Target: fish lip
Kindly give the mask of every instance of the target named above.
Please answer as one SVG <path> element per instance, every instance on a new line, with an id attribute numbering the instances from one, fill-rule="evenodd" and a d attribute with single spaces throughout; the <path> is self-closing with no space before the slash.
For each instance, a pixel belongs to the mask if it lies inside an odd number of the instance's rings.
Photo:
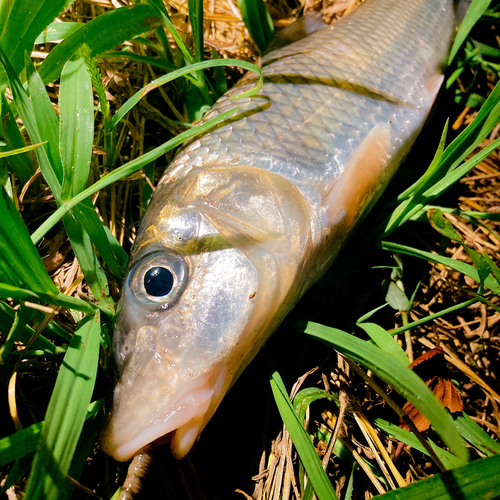
<path id="1" fill-rule="evenodd" d="M 224 365 L 215 367 L 191 380 L 181 383 L 175 392 L 172 399 L 157 412 L 159 416 L 131 438 L 125 441 L 119 437 L 119 430 L 115 429 L 112 414 L 110 420 L 100 436 L 101 448 L 119 462 L 129 461 L 137 452 L 145 446 L 169 434 L 173 437 L 176 432 L 193 421 L 201 423 L 196 425 L 200 433 L 203 427 L 202 422 L 207 422 L 221 398 L 221 391 L 227 376 L 227 367 Z M 189 449 L 183 453 L 174 453 L 178 458 L 182 458 Z"/>

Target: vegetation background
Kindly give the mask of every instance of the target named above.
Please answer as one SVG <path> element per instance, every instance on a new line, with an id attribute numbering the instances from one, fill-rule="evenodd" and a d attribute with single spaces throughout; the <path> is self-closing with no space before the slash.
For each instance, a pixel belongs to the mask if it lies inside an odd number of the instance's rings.
<path id="1" fill-rule="evenodd" d="M 224 400 L 194 450 L 181 462 L 173 461 L 166 446 L 158 449 L 142 493 L 168 499 L 263 498 L 365 498 L 397 490 L 398 498 L 494 498 L 500 489 L 498 384 L 500 293 L 498 220 L 500 87 L 496 86 L 500 70 L 499 6 L 493 1 L 475 0 L 452 51 L 446 84 L 429 123 L 390 189 L 358 230 L 331 271 L 304 298 Z M 245 70 L 259 71 L 252 65 L 274 37 L 274 30 L 290 24 L 306 11 L 318 10 L 329 23 L 356 7 L 357 1 L 258 1 L 181 1 L 70 0 L 19 2 L 0 1 L 1 120 L 0 173 L 2 188 L 0 199 L 0 361 L 1 377 L 0 494 L 12 498 L 111 498 L 126 476 L 126 464 L 117 464 L 100 452 L 96 439 L 103 415 L 105 399 L 113 385 L 109 346 L 119 287 L 134 234 L 162 172 L 181 142 L 208 129 L 212 123 L 191 127 Z M 428 417 L 434 430 L 401 429 L 399 413 L 407 399 Z M 408 369 L 409 362 L 438 345 L 420 364 L 420 378 Z M 454 419 L 442 408 L 426 385 L 444 402 L 451 402 Z M 452 387 L 457 387 L 465 413 L 459 412 Z M 406 489 L 401 486 L 423 480 Z"/>

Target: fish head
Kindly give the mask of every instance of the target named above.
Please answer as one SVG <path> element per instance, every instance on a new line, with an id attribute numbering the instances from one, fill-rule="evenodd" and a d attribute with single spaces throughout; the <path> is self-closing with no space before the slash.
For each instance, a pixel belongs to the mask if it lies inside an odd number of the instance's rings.
<path id="1" fill-rule="evenodd" d="M 104 451 L 121 461 L 128 460 L 145 445 L 170 434 L 172 452 L 181 459 L 190 449 L 229 388 L 302 293 L 305 281 L 297 287 L 305 255 L 311 248 L 309 208 L 297 189 L 285 179 L 253 167 L 240 167 L 236 169 L 216 167 L 193 171 L 176 179 L 161 182 L 145 217 L 133 249 L 122 292 L 114 335 L 113 348 L 118 376 L 111 410 L 100 439 Z"/>

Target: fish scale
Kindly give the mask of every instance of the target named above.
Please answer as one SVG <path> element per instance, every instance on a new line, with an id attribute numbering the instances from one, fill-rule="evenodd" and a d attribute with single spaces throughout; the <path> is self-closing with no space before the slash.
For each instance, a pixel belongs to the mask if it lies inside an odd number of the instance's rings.
<path id="1" fill-rule="evenodd" d="M 118 374 L 113 403 L 101 440 L 103 449 L 120 461 L 129 459 L 147 444 L 169 434 L 173 454 L 180 458 L 188 452 L 229 388 L 301 296 L 328 268 L 350 231 L 376 200 L 403 159 L 422 126 L 442 80 L 440 73 L 454 28 L 453 0 L 368 0 L 349 16 L 296 42 L 265 55 L 262 60 L 263 88 L 251 98 L 231 98 L 255 86 L 256 75 L 248 74 L 212 107 L 205 120 L 232 109 L 235 114 L 206 134 L 191 141 L 180 151 L 161 179 L 140 228 L 131 255 L 120 304 L 113 345 Z M 148 283 L 157 270 L 172 278 L 150 288 Z"/>

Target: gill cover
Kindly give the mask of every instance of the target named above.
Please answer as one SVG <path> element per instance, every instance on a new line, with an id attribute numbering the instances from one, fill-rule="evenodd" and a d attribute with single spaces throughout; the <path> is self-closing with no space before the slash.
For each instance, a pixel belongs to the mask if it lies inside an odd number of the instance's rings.
<path id="1" fill-rule="evenodd" d="M 101 441 L 104 450 L 118 460 L 127 460 L 148 443 L 170 433 L 172 452 L 179 458 L 187 453 L 231 385 L 310 283 L 306 279 L 302 264 L 313 250 L 311 235 L 312 210 L 295 187 L 282 177 L 252 166 L 197 168 L 176 179 L 166 179 L 158 188 L 133 250 L 122 294 L 114 338 L 114 351 L 118 375 L 113 404 Z"/>

